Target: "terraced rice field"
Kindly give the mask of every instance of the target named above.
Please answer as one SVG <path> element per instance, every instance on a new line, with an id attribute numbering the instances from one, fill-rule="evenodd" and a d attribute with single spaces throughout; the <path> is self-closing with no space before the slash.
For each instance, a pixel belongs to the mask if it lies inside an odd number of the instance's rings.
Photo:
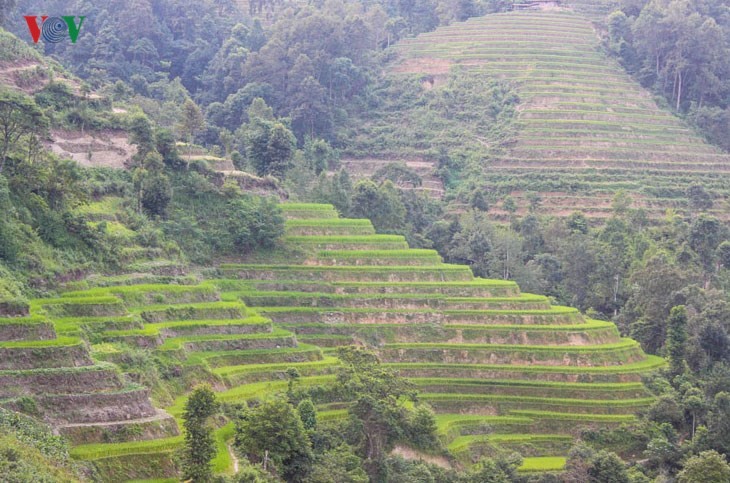
<path id="1" fill-rule="evenodd" d="M 528 206 L 524 191 L 531 184 L 544 194 L 541 212 L 563 216 L 580 209 L 594 219 L 610 216 L 612 195 L 621 188 L 631 193 L 636 206 L 645 209 L 650 218 L 662 217 L 666 208 L 685 210 L 684 190 L 695 181 L 718 194 L 725 193 L 730 170 L 730 157 L 702 140 L 688 125 L 668 111 L 659 107 L 649 93 L 628 76 L 619 65 L 602 52 L 598 36 L 589 20 L 603 17 L 611 11 L 611 2 L 587 3 L 577 0 L 566 5 L 576 10 L 522 11 L 491 15 L 453 24 L 399 43 L 397 49 L 399 59 L 392 68 L 393 74 L 427 74 L 437 81 L 455 67 L 466 69 L 488 78 L 506 79 L 514 86 L 520 99 L 514 143 L 497 155 L 484 156 L 483 164 L 487 181 L 504 191 L 511 191 L 522 213 Z M 726 211 L 717 205 L 713 214 L 727 219 Z M 498 217 L 506 215 L 497 208 L 491 213 Z"/>
<path id="2" fill-rule="evenodd" d="M 335 346 L 360 343 L 375 347 L 383 361 L 413 381 L 438 414 L 438 428 L 444 442 L 459 461 L 466 464 L 505 448 L 521 451 L 527 457 L 524 471 L 558 470 L 579 426 L 607 426 L 633 422 L 635 413 L 653 401 L 640 381 L 641 376 L 664 365 L 661 359 L 646 356 L 633 340 L 621 339 L 614 324 L 587 319 L 572 308 L 551 306 L 546 297 L 521 293 L 514 282 L 478 279 L 462 267 L 445 265 L 429 250 L 408 250 L 399 245 L 378 250 L 362 249 L 363 244 L 375 245 L 378 235 L 363 235 L 365 225 L 360 222 L 335 222 L 333 209 L 326 205 L 283 205 L 290 231 L 306 225 L 308 235 L 289 235 L 299 246 L 311 246 L 310 255 L 302 265 L 222 265 L 219 271 L 229 280 L 218 283 L 254 310 L 271 319 L 274 325 L 293 332 L 300 344 L 322 349 L 322 358 L 298 362 L 266 360 L 259 364 L 243 365 L 224 363 L 213 370 L 231 387 L 222 397 L 248 397 L 286 385 L 284 381 L 270 382 L 289 367 L 298 367 L 304 382 L 326 383 L 333 379 Z M 344 410 L 322 407 L 323 419 L 344 417 Z M 333 226 L 349 226 L 356 234 L 332 233 Z M 336 244 L 339 250 L 321 250 L 322 244 Z"/>
<path id="3" fill-rule="evenodd" d="M 300 387 L 333 384 L 337 362 L 335 350 L 340 345 L 361 344 L 375 348 L 384 362 L 412 381 L 436 411 L 440 437 L 460 465 L 504 449 L 520 451 L 526 457 L 524 471 L 559 471 L 578 428 L 611 426 L 635 421 L 635 414 L 653 402 L 640 377 L 663 366 L 662 359 L 646 356 L 635 341 L 621 338 L 612 323 L 588 319 L 572 308 L 551 306 L 546 297 L 522 293 L 513 281 L 475 279 L 466 267 L 445 265 L 433 251 L 408 249 L 403 238 L 376 234 L 368 220 L 341 220 L 330 205 L 285 204 L 287 242 L 306 249 L 300 264 L 221 264 L 216 275 L 191 285 L 185 276 L 167 283 L 135 283 L 135 278 L 106 278 L 102 287 L 64 293 L 61 297 L 33 301 L 30 317 L 0 320 L 0 405 L 21 409 L 34 400 L 39 414 L 73 442 L 73 457 L 94 462 L 101 476 L 109 480 L 176 477 L 173 453 L 183 443 L 178 429 L 186 397 L 182 395 L 164 410 L 152 406 L 149 390 L 122 377 L 118 367 L 125 347 L 137 347 L 177 362 L 181 379 L 208 370 L 223 402 L 240 402 L 287 390 L 286 369 L 298 368 Z M 234 432 L 231 424 L 215 433 L 220 451 L 214 465 L 217 471 L 230 474 L 233 467 L 226 447 Z M 345 418 L 347 401 L 324 401 L 319 407 L 321 421 Z"/>

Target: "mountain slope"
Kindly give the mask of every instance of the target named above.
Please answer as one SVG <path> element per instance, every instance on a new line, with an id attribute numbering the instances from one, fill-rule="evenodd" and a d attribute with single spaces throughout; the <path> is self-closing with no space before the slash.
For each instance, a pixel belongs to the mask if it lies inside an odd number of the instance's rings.
<path id="1" fill-rule="evenodd" d="M 401 42 L 397 48 L 397 60 L 392 64 L 390 81 L 413 87 L 413 75 L 422 80 L 409 95 L 426 101 L 434 96 L 432 91 L 447 89 L 457 98 L 463 91 L 453 81 L 453 72 L 480 78 L 485 90 L 501 80 L 511 86 L 519 100 L 508 130 L 483 142 L 464 139 L 460 146 L 441 142 L 437 135 L 427 132 L 419 144 L 408 143 L 407 149 L 394 143 L 384 145 L 378 155 L 386 159 L 400 159 L 418 155 L 434 160 L 439 147 L 447 147 L 453 157 L 465 152 L 478 166 L 486 186 L 502 195 L 512 193 L 521 212 L 527 209 L 526 191 L 541 192 L 543 211 L 549 214 L 566 215 L 579 209 L 595 219 L 611 214 L 611 200 L 618 189 L 629 192 L 637 207 L 643 207 L 651 218 L 662 216 L 666 208 L 687 209 L 685 191 L 689 184 L 700 183 L 718 199 L 725 196 L 730 165 L 728 156 L 707 143 L 679 119 L 657 105 L 651 95 L 627 75 L 620 66 L 603 54 L 597 35 L 588 19 L 569 10 L 542 11 L 519 11 L 474 18 Z M 365 132 L 387 131 L 388 119 L 369 118 Z M 462 119 L 463 132 L 470 132 L 472 122 Z M 727 218 L 717 205 L 714 215 Z M 497 208 L 492 214 L 499 217 L 505 213 Z"/>

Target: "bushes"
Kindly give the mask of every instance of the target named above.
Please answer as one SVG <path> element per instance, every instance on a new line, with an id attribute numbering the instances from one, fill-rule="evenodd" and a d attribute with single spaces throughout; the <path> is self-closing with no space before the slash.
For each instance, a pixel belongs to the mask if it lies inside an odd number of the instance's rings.
<path id="1" fill-rule="evenodd" d="M 168 220 L 162 224 L 165 235 L 175 240 L 194 262 L 203 263 L 209 262 L 213 255 L 241 255 L 260 248 L 268 249 L 273 247 L 284 231 L 284 220 L 280 210 L 273 200 L 261 197 L 241 194 L 240 190 L 224 193 L 198 173 L 179 173 L 173 179 L 173 183 L 176 187 L 170 208 Z"/>

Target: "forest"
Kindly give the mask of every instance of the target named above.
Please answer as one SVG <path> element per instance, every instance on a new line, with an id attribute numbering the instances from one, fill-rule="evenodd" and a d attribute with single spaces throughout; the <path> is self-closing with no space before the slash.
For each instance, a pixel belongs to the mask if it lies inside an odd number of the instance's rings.
<path id="1" fill-rule="evenodd" d="M 42 88 L 19 90 L 0 84 L 0 307 L 3 317 L 27 316 L 38 298 L 53 297 L 91 273 L 139 272 L 157 275 L 163 267 L 175 277 L 184 265 L 204 269 L 231 261 L 277 262 L 297 257 L 285 248 L 286 223 L 279 201 L 332 204 L 341 218 L 368 218 L 379 235 L 403 236 L 411 248 L 436 250 L 447 264 L 468 265 L 476 277 L 515 281 L 524 292 L 545 295 L 551 304 L 576 308 L 593 320 L 615 323 L 621 335 L 638 341 L 645 353 L 666 359 L 668 366 L 642 381 L 655 400 L 632 424 L 581 430 L 561 472 L 521 472 L 522 457 L 513 451 L 489 455 L 469 467 L 445 468 L 427 459 L 407 459 L 392 451 L 406 442 L 423 454 L 444 455 L 433 409 L 420 401 L 418 388 L 365 347 L 337 347 L 333 386 L 300 384 L 297 369 L 287 370 L 281 392 L 256 404 L 218 400 L 206 377 L 187 388 L 178 373 L 180 364 L 137 348 L 124 350 L 117 363 L 152 389 L 153 397 L 171 404 L 192 388 L 181 412 L 183 441 L 177 459 L 185 481 L 286 482 L 686 482 L 730 482 L 730 231 L 727 202 L 700 182 L 680 180 L 670 189 L 685 201 L 686 211 L 667 209 L 660 218 L 650 216 L 634 194 L 620 188 L 611 193 L 611 211 L 600 221 L 576 210 L 560 218 L 542 213 L 550 180 L 520 186 L 527 204 L 521 211 L 507 188 L 487 181 L 474 152 L 457 153 L 453 138 L 429 148 L 446 195 L 439 199 L 420 189 L 424 178 L 404 163 L 392 163 L 365 177 L 350 174 L 342 158 L 381 147 L 361 134 L 364 125 L 384 113 L 416 112 L 418 131 L 405 124 L 377 134 L 395 147 L 405 138 L 432 138 L 442 134 L 441 118 L 462 123 L 500 148 L 512 139 L 519 95 L 508 81 L 462 75 L 428 103 L 403 86 L 423 84 L 419 76 L 398 84 L 384 74 L 399 42 L 469 18 L 511 11 L 513 2 L 498 0 L 249 1 L 113 0 L 108 2 L 0 1 L 0 67 L 38 62 L 23 81 Z M 730 150 L 730 9 L 718 0 L 620 0 L 598 27 L 602 48 L 667 109 L 720 150 Z M 104 481 L 70 456 L 68 444 L 34 419 L 0 408 L 0 474 L 3 481 Z M 45 141 L 57 130 L 126 132 L 135 151 L 125 169 L 82 166 L 51 151 Z M 22 14 L 56 12 L 88 16 L 75 43 L 25 45 L 28 35 Z M 211 463 L 219 452 L 213 432 L 229 422 L 238 473 L 221 477 Z M 322 421 L 315 405 L 352 400 L 343 419 Z M 208 159 L 231 161 L 230 171 L 246 173 L 245 181 L 224 176 Z M 96 203 L 113 221 L 90 210 Z M 137 261 L 139 253 L 151 254 L 153 262 Z"/>

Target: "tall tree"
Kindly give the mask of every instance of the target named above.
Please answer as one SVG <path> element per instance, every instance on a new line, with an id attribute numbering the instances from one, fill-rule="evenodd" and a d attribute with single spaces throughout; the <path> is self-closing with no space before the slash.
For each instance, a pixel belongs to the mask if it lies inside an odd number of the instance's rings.
<path id="1" fill-rule="evenodd" d="M 23 94 L 3 88 L 0 92 L 0 139 L 2 143 L 0 147 L 0 172 L 2 172 L 6 156 L 23 135 L 42 133 L 48 126 L 48 120 L 33 99 Z"/>
<path id="2" fill-rule="evenodd" d="M 290 166 L 291 161 L 296 145 L 296 140 L 290 130 L 280 122 L 276 122 L 272 127 L 269 134 L 266 153 L 266 162 L 263 174 L 270 174 L 282 179 Z"/>
<path id="3" fill-rule="evenodd" d="M 383 367 L 374 352 L 355 347 L 345 347 L 338 350 L 338 357 L 341 362 L 337 375 L 338 388 L 344 399 L 353 401 L 349 408 L 350 424 L 353 429 L 353 434 L 361 434 L 360 446 L 366 462 L 365 467 L 372 480 L 379 482 L 382 460 L 389 451 L 396 440 L 406 434 L 408 423 L 408 413 L 403 405 L 399 404 L 400 398 L 413 398 L 414 394 L 410 384 L 390 369 Z"/>
<path id="4" fill-rule="evenodd" d="M 213 429 L 208 419 L 218 411 L 218 403 L 214 393 L 208 386 L 200 386 L 195 389 L 188 398 L 183 415 L 183 426 L 185 430 L 185 443 L 183 459 L 183 472 L 184 478 L 197 483 L 205 483 L 213 480 L 213 473 L 211 463 L 216 454 L 215 441 L 213 437 Z"/>
<path id="5" fill-rule="evenodd" d="M 674 375 L 684 373 L 688 337 L 687 330 L 687 312 L 685 306 L 681 305 L 672 308 L 667 322 L 667 330 L 666 349 L 671 371 Z"/>
<path id="6" fill-rule="evenodd" d="M 303 422 L 296 410 L 285 399 L 273 398 L 261 402 L 258 406 L 242 411 L 236 426 L 235 446 L 254 463 L 262 463 L 265 470 L 281 475 L 287 482 L 299 482 L 305 479 L 311 465 L 312 454 L 311 447 Z"/>
<path id="7" fill-rule="evenodd" d="M 725 456 L 720 454 L 716 451 L 710 449 L 688 459 L 684 465 L 682 471 L 678 474 L 677 483 L 727 483 L 730 479 L 730 466 L 726 460 Z"/>
<path id="8" fill-rule="evenodd" d="M 189 153 L 188 151 L 189 160 L 192 155 L 192 147 L 195 135 L 203 128 L 205 124 L 203 115 L 199 107 L 191 99 L 187 99 L 183 105 L 182 116 L 180 123 L 180 128 L 187 138 L 189 146 Z"/>

